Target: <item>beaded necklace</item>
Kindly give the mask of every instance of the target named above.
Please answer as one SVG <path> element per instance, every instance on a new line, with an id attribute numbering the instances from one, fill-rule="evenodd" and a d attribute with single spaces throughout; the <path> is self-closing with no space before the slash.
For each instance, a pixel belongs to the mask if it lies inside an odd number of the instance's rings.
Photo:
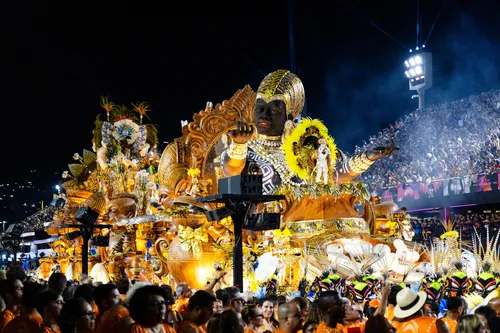
<path id="1" fill-rule="evenodd" d="M 256 154 L 262 158 L 267 162 L 272 165 L 274 169 L 279 175 L 283 183 L 285 184 L 289 183 L 293 185 L 299 186 L 302 184 L 292 181 L 291 179 L 294 175 L 290 171 L 287 166 L 285 157 L 283 149 L 281 148 L 282 142 L 281 140 L 271 140 L 256 139 L 248 141 L 248 147 L 253 150 Z"/>

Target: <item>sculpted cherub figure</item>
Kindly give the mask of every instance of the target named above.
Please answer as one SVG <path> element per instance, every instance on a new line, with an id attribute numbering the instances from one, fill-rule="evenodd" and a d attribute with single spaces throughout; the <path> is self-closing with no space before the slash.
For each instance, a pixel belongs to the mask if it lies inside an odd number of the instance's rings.
<path id="1" fill-rule="evenodd" d="M 113 224 L 121 219 L 134 218 L 137 214 L 137 199 L 135 195 L 128 193 L 120 193 L 113 196 L 106 204 L 106 212 L 102 217 L 102 223 L 107 224 Z M 109 251 L 106 251 L 100 247 L 99 252 L 102 261 L 105 261 L 109 255 L 113 255 L 117 253 L 123 253 L 134 252 L 135 238 L 135 229 L 132 227 L 114 225 L 112 229 L 109 232 Z"/>

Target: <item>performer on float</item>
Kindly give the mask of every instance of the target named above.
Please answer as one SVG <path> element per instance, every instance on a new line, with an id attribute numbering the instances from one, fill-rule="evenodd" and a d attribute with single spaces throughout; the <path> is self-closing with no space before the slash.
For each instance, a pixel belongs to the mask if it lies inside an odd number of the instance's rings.
<path id="1" fill-rule="evenodd" d="M 305 95 L 303 84 L 297 76 L 288 70 L 278 70 L 267 75 L 258 88 L 254 112 L 254 124 L 248 124 L 244 122 L 238 122 L 237 128 L 227 133 L 231 139 L 230 147 L 222 155 L 222 170 L 225 176 L 231 176 L 239 174 L 263 174 L 263 192 L 268 195 L 282 184 L 300 185 L 302 181 L 291 172 L 287 166 L 282 145 L 283 138 L 292 131 L 295 126 L 294 122 L 300 114 L 304 105 Z M 377 147 L 355 155 L 346 159 L 340 151 L 335 171 L 337 183 L 351 180 L 365 171 L 377 160 L 391 153 L 398 148 L 391 144 L 385 147 Z M 255 125 L 257 130 L 257 138 L 253 140 Z"/>
<path id="2" fill-rule="evenodd" d="M 316 176 L 316 183 L 322 183 L 326 185 L 328 184 L 328 159 L 331 154 L 331 152 L 327 144 L 326 139 L 322 138 L 317 141 L 320 145 L 317 150 Z"/>

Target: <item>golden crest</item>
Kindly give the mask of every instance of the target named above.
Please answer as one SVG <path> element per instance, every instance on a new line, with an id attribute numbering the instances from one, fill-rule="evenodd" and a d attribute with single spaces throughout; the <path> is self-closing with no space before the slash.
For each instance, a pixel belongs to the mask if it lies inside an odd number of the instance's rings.
<path id="1" fill-rule="evenodd" d="M 281 100 L 287 105 L 287 114 L 292 114 L 295 119 L 302 111 L 305 100 L 305 91 L 302 82 L 297 75 L 287 70 L 278 70 L 269 74 L 264 78 L 259 87 L 257 93 L 257 97 L 269 102 L 273 100 Z"/>

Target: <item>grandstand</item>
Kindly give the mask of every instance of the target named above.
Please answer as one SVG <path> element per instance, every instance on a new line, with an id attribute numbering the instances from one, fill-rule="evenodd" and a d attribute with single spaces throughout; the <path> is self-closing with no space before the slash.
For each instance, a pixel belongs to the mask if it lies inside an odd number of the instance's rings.
<path id="1" fill-rule="evenodd" d="M 401 149 L 388 158 L 377 161 L 361 178 L 369 187 L 374 196 L 379 196 L 383 201 L 392 200 L 401 207 L 406 206 L 412 217 L 414 226 L 421 230 L 425 240 L 442 233 L 441 220 L 452 220 L 463 239 L 470 239 L 474 230 L 485 236 L 487 226 L 490 232 L 500 232 L 500 90 L 494 90 L 448 103 L 432 106 L 412 112 L 369 139 L 362 147 L 356 147 L 357 151 L 386 144 L 393 140 Z"/>
<path id="2" fill-rule="evenodd" d="M 430 184 L 434 181 L 477 175 L 486 175 L 500 171 L 500 90 L 495 90 L 444 104 L 430 106 L 422 110 L 417 110 L 410 113 L 374 136 L 362 147 L 356 147 L 357 151 L 387 143 L 393 139 L 400 148 L 399 152 L 394 153 L 390 158 L 379 160 L 362 176 L 362 180 L 366 182 L 372 191 L 376 191 L 421 183 Z"/>

